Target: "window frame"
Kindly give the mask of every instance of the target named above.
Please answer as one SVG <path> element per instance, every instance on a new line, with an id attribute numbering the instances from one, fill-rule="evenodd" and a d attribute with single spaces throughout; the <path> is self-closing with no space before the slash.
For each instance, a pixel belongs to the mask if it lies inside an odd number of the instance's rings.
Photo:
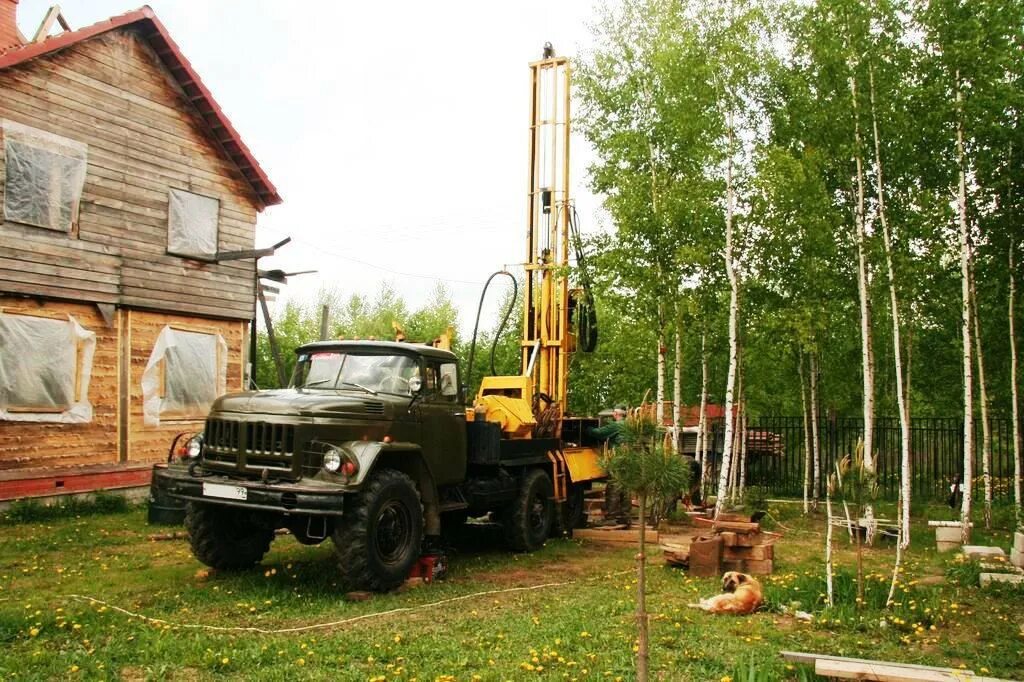
<path id="1" fill-rule="evenodd" d="M 83 142 L 39 128 L 8 119 L 0 119 L 0 148 L 4 161 L 3 177 L 2 211 L 0 215 L 0 222 L 4 221 L 57 233 L 73 238 L 78 238 L 80 225 L 81 207 L 88 170 L 88 145 Z M 20 216 L 13 216 L 9 214 L 11 183 L 9 178 L 12 168 L 7 148 L 8 143 L 27 147 L 80 162 L 81 166 L 81 178 L 79 186 L 73 187 L 68 208 L 68 223 L 66 227 L 29 221 Z M 49 169 L 50 177 L 50 191 L 53 191 L 53 166 Z M 67 152 L 78 153 L 77 157 Z"/>
<path id="2" fill-rule="evenodd" d="M 95 334 L 89 332 L 91 339 L 77 337 L 74 341 L 74 375 L 68 402 L 61 406 L 52 406 L 9 403 L 0 408 L 0 414 L 17 415 L 17 419 L 0 417 L 0 423 L 11 421 L 26 421 L 45 423 L 75 423 L 92 421 L 92 408 L 87 395 L 81 400 L 83 388 L 85 384 L 87 371 L 90 375 L 96 341 Z M 0 314 L 12 317 L 28 318 L 65 324 L 70 323 L 80 330 L 86 331 L 70 314 L 63 317 L 37 314 L 23 310 L 12 310 L 0 308 Z M 80 408 L 84 404 L 88 411 L 88 416 L 83 419 L 65 419 L 65 415 L 73 415 L 73 411 Z"/>
<path id="3" fill-rule="evenodd" d="M 167 193 L 167 239 L 165 249 L 166 254 L 185 259 L 207 263 L 217 263 L 217 255 L 219 251 L 221 215 L 222 202 L 219 197 L 209 195 L 177 187 L 169 187 Z M 210 200 L 216 203 L 216 208 L 214 216 L 214 232 L 213 236 L 214 250 L 212 254 L 192 254 L 173 250 L 171 244 L 172 196 L 175 192 L 181 193 Z"/>
<path id="4" fill-rule="evenodd" d="M 157 394 L 161 402 L 159 417 L 161 422 L 193 422 L 199 420 L 205 420 L 211 407 L 207 406 L 197 412 L 188 410 L 164 410 L 162 404 L 167 394 L 167 357 L 166 353 L 159 363 L 159 380 Z M 220 343 L 217 340 L 220 332 L 204 328 L 189 325 L 168 324 L 172 331 L 204 335 L 213 338 L 215 348 L 213 381 L 214 385 L 214 401 L 218 396 L 218 373 L 223 361 L 226 357 Z M 192 405 L 193 408 L 198 409 L 199 405 Z"/>

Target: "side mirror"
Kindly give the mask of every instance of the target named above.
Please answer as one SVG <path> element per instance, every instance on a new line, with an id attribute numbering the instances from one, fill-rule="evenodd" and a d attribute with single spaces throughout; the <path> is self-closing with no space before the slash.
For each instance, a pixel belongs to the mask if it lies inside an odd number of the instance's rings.
<path id="1" fill-rule="evenodd" d="M 418 376 L 412 376 L 408 382 L 409 388 L 412 394 L 415 395 L 419 394 L 422 388 L 422 379 Z"/>

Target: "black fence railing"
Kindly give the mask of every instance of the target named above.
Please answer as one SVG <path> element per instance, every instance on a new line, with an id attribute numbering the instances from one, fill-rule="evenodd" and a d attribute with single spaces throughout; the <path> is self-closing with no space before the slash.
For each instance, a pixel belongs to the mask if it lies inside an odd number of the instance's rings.
<path id="1" fill-rule="evenodd" d="M 805 431 L 802 417 L 764 417 L 751 420 L 748 426 L 746 485 L 762 487 L 773 497 L 803 497 L 805 454 Z M 913 418 L 911 428 L 911 452 L 912 496 L 921 501 L 945 500 L 949 497 L 951 484 L 963 478 L 963 420 L 958 418 Z M 824 417 L 817 424 L 821 455 L 820 488 L 822 498 L 828 475 L 833 472 L 835 462 L 854 452 L 863 435 L 862 418 Z M 875 418 L 874 445 L 880 499 L 896 500 L 899 492 L 901 457 L 899 418 Z M 991 470 L 994 499 L 1012 498 L 1014 466 L 1012 420 L 992 418 L 991 423 L 992 465 Z M 711 489 L 717 486 L 723 438 L 724 422 L 712 423 Z M 983 489 L 981 419 L 976 419 L 974 460 L 975 494 L 980 496 Z"/>

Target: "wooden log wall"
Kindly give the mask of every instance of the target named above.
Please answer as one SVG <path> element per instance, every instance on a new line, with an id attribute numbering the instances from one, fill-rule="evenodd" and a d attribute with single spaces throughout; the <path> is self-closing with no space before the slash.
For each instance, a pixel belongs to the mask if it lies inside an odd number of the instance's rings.
<path id="1" fill-rule="evenodd" d="M 96 344 L 88 396 L 93 407 L 93 420 L 89 423 L 71 424 L 0 421 L 0 471 L 15 469 L 117 463 L 119 458 L 118 435 L 118 386 L 119 358 L 118 319 L 108 328 L 95 305 L 58 302 L 42 303 L 21 298 L 0 296 L 0 308 L 6 314 L 23 314 L 63 320 L 70 314 L 86 329 L 96 334 Z"/>
<path id="2" fill-rule="evenodd" d="M 253 249 L 258 200 L 252 189 L 206 130 L 205 123 L 146 42 L 128 27 L 0 71 L 0 117 L 88 144 L 88 164 L 77 229 L 70 234 L 5 222 L 0 212 L 0 291 L 121 305 L 183 314 L 249 320 L 254 310 L 254 261 L 204 263 L 167 254 L 168 190 L 172 187 L 219 199 L 219 251 Z M 0 203 L 4 192 L 5 166 L 0 145 Z"/>
<path id="3" fill-rule="evenodd" d="M 203 318 L 161 314 L 135 310 L 122 311 L 122 333 L 125 347 L 131 349 L 127 364 L 131 372 L 127 375 L 126 436 L 124 443 L 126 461 L 135 462 L 161 461 L 166 457 L 169 446 L 175 434 L 185 431 L 197 431 L 202 429 L 206 415 L 193 419 L 161 420 L 160 426 L 146 426 L 143 417 L 143 398 L 141 380 L 157 338 L 166 325 L 192 331 L 221 334 L 228 346 L 226 391 L 230 392 L 242 390 L 248 324 L 240 321 L 220 321 Z"/>

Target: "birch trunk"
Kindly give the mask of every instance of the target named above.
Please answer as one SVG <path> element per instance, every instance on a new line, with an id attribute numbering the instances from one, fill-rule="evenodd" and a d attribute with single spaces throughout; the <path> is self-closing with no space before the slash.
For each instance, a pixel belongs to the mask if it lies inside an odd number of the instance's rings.
<path id="1" fill-rule="evenodd" d="M 811 425 L 813 452 L 813 480 L 812 484 L 813 508 L 817 512 L 820 496 L 821 470 L 821 456 L 819 430 L 818 389 L 817 383 L 818 371 L 817 356 L 816 352 L 812 352 L 810 356 L 810 396 Z"/>
<path id="2" fill-rule="evenodd" d="M 703 492 L 707 484 L 710 468 L 707 458 L 707 442 L 708 426 L 707 413 L 708 381 L 709 370 L 706 348 L 706 330 L 702 329 L 701 342 L 701 392 L 697 438 L 698 458 L 701 470 L 701 491 L 703 500 Z"/>
<path id="3" fill-rule="evenodd" d="M 809 422 L 806 381 L 804 375 L 804 356 L 801 352 L 798 364 L 798 373 L 801 389 L 801 400 L 803 420 L 805 453 L 803 499 L 803 511 L 806 516 L 810 510 L 810 493 L 812 458 L 812 448 Z"/>
<path id="4" fill-rule="evenodd" d="M 831 494 L 827 486 L 825 499 L 826 505 L 826 540 L 825 561 L 826 575 L 827 603 L 830 608 L 834 605 L 833 590 L 833 563 L 832 559 L 833 541 L 833 520 L 831 500 Z"/>
<path id="5" fill-rule="evenodd" d="M 861 319 L 863 398 L 864 436 L 863 443 L 864 449 L 863 462 L 866 469 L 873 472 L 875 468 L 873 452 L 874 406 L 874 374 L 871 329 L 871 317 L 868 266 L 866 248 L 864 175 L 862 157 L 862 143 L 859 122 L 856 77 L 852 73 L 849 79 L 854 121 L 854 156 L 856 173 L 855 236 L 858 258 L 858 289 Z M 865 514 L 867 525 L 868 544 L 872 542 L 874 533 L 873 512 L 871 505 L 865 505 Z"/>
<path id="6" fill-rule="evenodd" d="M 734 397 L 733 391 L 737 372 L 737 327 L 738 305 L 738 277 L 734 267 L 733 252 L 733 227 L 734 207 L 733 162 L 732 154 L 734 134 L 732 113 L 730 110 L 728 122 L 728 146 L 726 174 L 726 196 L 725 265 L 730 288 L 729 333 L 729 360 L 725 398 L 725 429 L 724 448 L 716 498 L 715 519 L 724 508 L 732 456 L 733 423 L 732 412 Z"/>
<path id="7" fill-rule="evenodd" d="M 675 339 L 674 384 L 673 403 L 673 427 L 672 452 L 681 452 L 682 422 L 681 414 L 682 402 L 682 388 L 681 384 L 682 378 L 682 318 L 677 316 Z"/>
<path id="8" fill-rule="evenodd" d="M 1008 257 L 1009 267 L 1009 302 L 1008 306 L 1009 328 L 1009 336 L 1011 356 L 1011 395 L 1014 466 L 1014 500 L 1018 527 L 1024 520 L 1021 515 L 1022 503 L 1022 473 L 1020 420 L 1018 388 L 1018 365 L 1017 348 L 1015 332 L 1015 300 L 1016 290 L 1015 279 L 1014 242 L 1011 238 Z"/>
<path id="9" fill-rule="evenodd" d="M 965 545 L 970 542 L 973 477 L 973 455 L 974 447 L 973 402 L 972 342 L 970 318 L 970 291 L 971 247 L 966 212 L 966 194 L 965 159 L 963 140 L 962 106 L 963 98 L 959 76 L 959 69 L 956 73 L 956 102 L 958 114 L 957 127 L 957 158 L 959 174 L 958 201 L 957 199 L 960 239 L 960 258 L 962 285 L 962 330 L 964 409 L 962 505 L 961 511 L 962 541 Z"/>
<path id="10" fill-rule="evenodd" d="M 888 278 L 893 335 L 893 347 L 901 437 L 901 472 L 900 489 L 902 522 L 907 528 L 900 530 L 900 541 L 909 543 L 911 464 L 910 441 L 910 414 L 906 399 L 902 353 L 900 316 L 896 286 L 896 280 L 892 254 L 892 237 L 886 214 L 883 169 L 873 73 L 872 67 L 869 72 L 870 96 L 875 158 L 875 171 L 878 216 L 883 232 L 883 239 Z"/>
<path id="11" fill-rule="evenodd" d="M 890 607 L 893 603 L 900 570 L 902 562 L 903 548 L 909 545 L 909 539 L 903 537 L 905 527 L 902 516 L 903 510 L 902 487 L 901 489 L 897 507 L 897 525 L 899 538 L 897 542 L 894 565 L 890 586 L 886 602 L 886 608 Z"/>
<path id="12" fill-rule="evenodd" d="M 736 411 L 734 419 L 733 442 L 733 461 L 730 482 L 730 502 L 735 506 L 739 486 L 739 474 L 742 463 L 742 416 L 744 400 L 743 385 L 744 378 L 742 358 L 743 350 L 742 345 L 737 343 L 737 364 Z"/>
<path id="13" fill-rule="evenodd" d="M 656 400 L 655 417 L 659 429 L 664 428 L 665 373 L 666 367 L 666 353 L 664 324 L 660 321 L 664 318 L 661 313 L 661 307 L 659 303 L 659 330 L 657 342 L 658 344 L 657 367 L 657 379 Z"/>
<path id="14" fill-rule="evenodd" d="M 982 468 L 984 491 L 984 517 L 986 529 L 991 529 L 992 499 L 991 463 L 992 459 L 991 428 L 989 420 L 989 410 L 988 395 L 985 377 L 984 360 L 980 327 L 974 268 L 972 263 L 970 282 L 971 312 L 972 316 L 979 389 L 979 395 L 983 442 L 982 449 Z"/>

